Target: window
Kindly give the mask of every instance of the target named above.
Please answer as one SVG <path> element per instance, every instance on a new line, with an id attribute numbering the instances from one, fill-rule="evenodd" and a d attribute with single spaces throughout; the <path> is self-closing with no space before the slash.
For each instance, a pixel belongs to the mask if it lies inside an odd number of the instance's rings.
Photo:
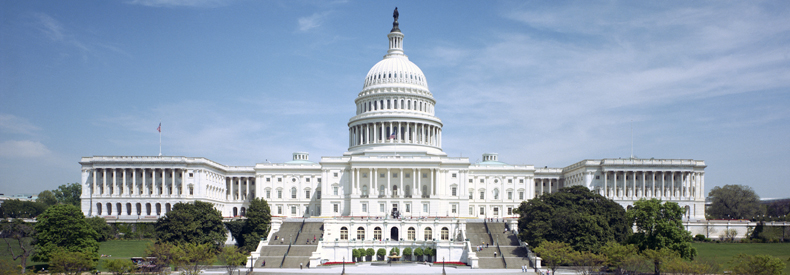
<path id="1" fill-rule="evenodd" d="M 367 196 L 368 194 L 368 187 L 367 185 L 363 185 L 362 188 L 362 194 L 363 196 Z"/>
<path id="2" fill-rule="evenodd" d="M 321 191 L 319 188 L 316 192 L 316 198 L 320 200 L 321 198 Z"/>
<path id="3" fill-rule="evenodd" d="M 484 179 L 480 179 L 480 183 L 484 183 Z"/>
<path id="4" fill-rule="evenodd" d="M 265 195 L 266 193 L 266 197 L 268 200 L 271 196 L 271 190 L 266 190 Z"/>
<path id="5" fill-rule="evenodd" d="M 473 179 L 469 179 L 469 183 L 473 183 Z"/>
<path id="6" fill-rule="evenodd" d="M 524 179 L 519 179 L 519 183 L 524 183 Z"/>
<path id="7" fill-rule="evenodd" d="M 342 240 L 348 240 L 348 229 L 346 227 L 342 227 L 341 229 L 340 238 Z"/>
<path id="8" fill-rule="evenodd" d="M 415 240 L 415 231 L 414 227 L 409 227 L 407 231 L 407 240 L 411 240 L 411 241 Z"/>
<path id="9" fill-rule="evenodd" d="M 189 173 L 189 176 L 190 178 L 193 177 L 193 173 Z"/>
<path id="10" fill-rule="evenodd" d="M 360 240 L 364 240 L 365 236 L 365 231 L 363 227 L 358 227 L 357 232 L 357 239 Z"/>
<path id="11" fill-rule="evenodd" d="M 497 200 L 499 199 L 499 193 L 498 189 L 494 189 L 493 194 L 494 192 L 494 199 Z"/>
<path id="12" fill-rule="evenodd" d="M 405 178 L 410 178 L 410 173 L 406 173 L 405 176 Z"/>
<path id="13" fill-rule="evenodd" d="M 398 174 L 397 173 L 393 173 L 392 176 L 393 178 L 397 178 L 398 176 Z"/>
<path id="14" fill-rule="evenodd" d="M 481 206 L 480 208 L 479 215 L 485 215 L 485 207 Z"/>
<path id="15" fill-rule="evenodd" d="M 367 173 L 363 173 L 362 177 L 365 178 L 367 178 Z"/>
<path id="16" fill-rule="evenodd" d="M 297 197 L 297 191 L 296 187 L 292 187 L 291 192 L 291 197 L 292 199 L 296 199 Z"/>
<path id="17" fill-rule="evenodd" d="M 453 196 L 457 196 L 457 187 L 452 187 L 451 191 L 452 195 Z"/>
<path id="18" fill-rule="evenodd" d="M 596 179 L 600 179 L 600 176 L 598 175 L 597 174 Z"/>
<path id="19" fill-rule="evenodd" d="M 277 178 L 278 183 L 279 182 L 282 182 L 282 178 Z"/>
<path id="20" fill-rule="evenodd" d="M 519 200 L 524 200 L 524 193 L 523 191 L 519 191 Z"/>
<path id="21" fill-rule="evenodd" d="M 362 212 L 367 212 L 367 204 L 364 204 L 363 202 L 362 207 Z"/>
<path id="22" fill-rule="evenodd" d="M 189 187 L 189 195 L 193 195 L 193 187 Z"/>
<path id="23" fill-rule="evenodd" d="M 484 191 L 480 191 L 480 195 L 479 199 L 482 199 L 480 200 L 484 199 L 485 192 Z"/>
<path id="24" fill-rule="evenodd" d="M 386 213 L 385 209 L 385 205 L 386 204 L 382 203 L 380 205 L 380 212 L 385 213 Z"/>
<path id="25" fill-rule="evenodd" d="M 296 215 L 297 213 L 297 207 L 295 206 L 291 206 L 291 213 L 292 215 Z"/>
<path id="26" fill-rule="evenodd" d="M 374 232 L 374 239 L 380 241 L 382 238 L 382 231 L 380 227 L 375 227 Z"/>
<path id="27" fill-rule="evenodd" d="M 266 178 L 266 182 L 271 182 L 271 178 Z"/>
<path id="28" fill-rule="evenodd" d="M 338 188 L 339 187 L 335 186 L 333 188 L 333 193 L 334 195 L 338 195 Z"/>
<path id="29" fill-rule="evenodd" d="M 470 216 L 474 215 L 473 211 L 474 207 L 472 206 L 470 206 L 469 209 L 469 214 Z"/>
<path id="30" fill-rule="evenodd" d="M 472 200 L 473 198 L 473 193 L 475 192 L 472 191 L 470 192 L 469 193 L 469 199 Z"/>
<path id="31" fill-rule="evenodd" d="M 507 210 L 507 215 L 512 215 L 513 213 L 513 209 L 512 207 L 508 207 Z"/>
<path id="32" fill-rule="evenodd" d="M 277 195 L 278 193 L 277 197 L 278 199 L 282 199 L 282 190 L 277 190 Z"/>
<path id="33" fill-rule="evenodd" d="M 441 240 L 449 240 L 449 231 L 447 227 L 443 227 L 441 230 Z"/>
<path id="34" fill-rule="evenodd" d="M 457 174 L 456 173 L 452 173 L 452 178 L 456 178 L 457 176 Z"/>
<path id="35" fill-rule="evenodd" d="M 305 190 L 305 197 L 306 199 L 310 199 L 310 190 Z"/>
<path id="36" fill-rule="evenodd" d="M 385 173 L 381 173 L 380 176 L 380 178 L 385 178 Z"/>
<path id="37" fill-rule="evenodd" d="M 335 213 L 339 213 L 339 204 L 333 204 L 333 212 Z"/>
<path id="38" fill-rule="evenodd" d="M 453 211 L 450 213 L 456 214 L 457 212 L 457 205 L 453 204 L 452 207 L 451 211 Z"/>
<path id="39" fill-rule="evenodd" d="M 496 216 L 500 215 L 499 214 L 499 209 L 498 207 L 494 207 L 493 210 L 493 214 Z"/>
<path id="40" fill-rule="evenodd" d="M 423 206 L 423 212 L 425 213 L 429 213 L 429 205 L 428 203 L 424 203 Z"/>
<path id="41" fill-rule="evenodd" d="M 512 183 L 512 179 L 508 179 L 508 183 Z"/>
<path id="42" fill-rule="evenodd" d="M 339 173 L 335 172 L 333 173 L 334 177 L 338 177 L 338 174 Z"/>
<path id="43" fill-rule="evenodd" d="M 317 180 L 318 183 L 321 183 L 322 181 L 321 177 L 320 179 L 319 177 Z"/>
<path id="44" fill-rule="evenodd" d="M 406 213 L 410 213 L 410 204 L 406 203 L 408 204 L 405 204 L 405 211 Z"/>
<path id="45" fill-rule="evenodd" d="M 277 214 L 281 214 L 280 215 L 282 214 L 282 206 L 279 206 L 278 204 L 277 209 Z"/>
<path id="46" fill-rule="evenodd" d="M 306 182 L 310 182 L 310 178 L 306 178 L 305 180 Z"/>
<path id="47" fill-rule="evenodd" d="M 432 240 L 432 229 L 429 227 L 427 227 L 424 231 L 424 240 Z"/>
<path id="48" fill-rule="evenodd" d="M 425 178 L 427 178 L 427 173 L 423 173 L 422 177 Z"/>
<path id="49" fill-rule="evenodd" d="M 508 200 L 512 200 L 513 198 L 513 192 L 511 191 L 509 191 L 507 192 L 508 196 Z"/>

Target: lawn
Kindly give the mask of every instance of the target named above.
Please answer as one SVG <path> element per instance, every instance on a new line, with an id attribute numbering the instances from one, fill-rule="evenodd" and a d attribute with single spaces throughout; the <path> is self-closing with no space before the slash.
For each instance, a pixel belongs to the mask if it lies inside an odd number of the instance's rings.
<path id="1" fill-rule="evenodd" d="M 104 270 L 102 263 L 108 259 L 128 259 L 132 257 L 141 257 L 145 256 L 145 249 L 152 240 L 113 240 L 100 243 L 99 255 L 111 255 L 111 257 L 104 257 L 100 258 L 100 262 L 98 268 L 100 270 Z M 10 262 L 12 258 L 10 253 L 7 251 L 7 247 L 5 241 L 0 241 L 2 248 L 0 251 L 0 259 L 5 260 Z M 28 258 L 28 269 L 33 268 L 39 271 L 42 267 L 47 268 L 47 262 L 32 262 L 32 260 Z M 19 265 L 19 260 L 13 262 Z M 14 251 L 18 251 L 17 247 Z"/>
<path id="2" fill-rule="evenodd" d="M 698 255 L 698 259 L 703 260 L 716 260 L 717 262 L 725 264 L 735 256 L 741 253 L 752 255 L 765 254 L 774 256 L 786 261 L 790 258 L 790 243 L 694 243 L 693 246 L 697 249 Z M 785 274 L 790 274 L 790 263 L 786 262 Z"/>

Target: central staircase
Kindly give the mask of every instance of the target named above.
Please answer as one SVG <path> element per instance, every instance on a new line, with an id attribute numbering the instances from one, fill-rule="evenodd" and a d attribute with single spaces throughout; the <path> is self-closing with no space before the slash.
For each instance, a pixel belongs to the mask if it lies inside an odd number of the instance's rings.
<path id="1" fill-rule="evenodd" d="M 306 220 L 299 221 L 284 221 L 278 232 L 274 233 L 267 246 L 263 246 L 260 257 L 255 264 L 256 267 L 270 268 L 299 268 L 300 264 L 304 267 L 308 266 L 310 256 L 317 250 L 317 245 L 318 241 L 323 235 L 323 222 L 307 222 Z"/>

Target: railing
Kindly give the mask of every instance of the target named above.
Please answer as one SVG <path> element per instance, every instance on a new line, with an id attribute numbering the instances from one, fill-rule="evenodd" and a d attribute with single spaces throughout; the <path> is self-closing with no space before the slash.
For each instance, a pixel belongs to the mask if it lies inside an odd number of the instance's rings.
<path id="1" fill-rule="evenodd" d="M 500 247 L 499 242 L 499 238 L 497 238 L 496 245 L 498 251 L 504 265 L 505 269 L 507 269 L 507 263 L 503 254 Z"/>
<path id="2" fill-rule="evenodd" d="M 293 241 L 289 241 L 289 245 L 288 248 L 285 253 L 281 262 L 279 266 L 279 268 L 282 268 L 283 265 L 285 260 L 289 253 L 291 247 L 293 243 Z"/>

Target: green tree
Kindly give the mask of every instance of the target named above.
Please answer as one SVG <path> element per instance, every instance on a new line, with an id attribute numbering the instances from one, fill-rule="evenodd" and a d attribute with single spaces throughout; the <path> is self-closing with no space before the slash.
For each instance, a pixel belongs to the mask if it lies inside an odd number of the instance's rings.
<path id="1" fill-rule="evenodd" d="M 103 263 L 104 267 L 109 271 L 115 275 L 121 275 L 131 273 L 135 271 L 136 267 L 132 261 L 127 259 L 109 259 Z"/>
<path id="2" fill-rule="evenodd" d="M 225 265 L 228 272 L 228 275 L 232 275 L 233 271 L 239 267 L 245 264 L 247 259 L 247 254 L 243 253 L 235 246 L 228 246 L 224 247 L 218 256 L 218 260 Z"/>
<path id="3" fill-rule="evenodd" d="M 419 248 L 414 249 L 413 255 L 416 256 L 418 261 L 422 260 L 423 255 L 424 257 L 424 253 L 423 249 L 418 247 Z"/>
<path id="4" fill-rule="evenodd" d="M 606 256 L 606 264 L 614 269 L 618 275 L 623 273 L 625 267 L 628 262 L 630 257 L 638 253 L 638 248 L 632 244 L 625 245 L 612 241 L 606 243 L 601 249 L 601 253 Z"/>
<path id="5" fill-rule="evenodd" d="M 94 268 L 96 264 L 96 260 L 93 259 L 93 255 L 89 253 L 77 251 L 69 251 L 63 248 L 58 248 L 51 252 L 49 263 L 50 268 L 53 273 L 73 274 L 77 275 Z"/>
<path id="6" fill-rule="evenodd" d="M 378 260 L 383 260 L 385 255 L 386 255 L 386 250 L 383 248 L 379 248 L 377 251 Z"/>
<path id="7" fill-rule="evenodd" d="M 424 256 L 428 256 L 432 258 L 431 259 L 433 261 L 436 261 L 433 258 L 436 254 L 436 252 L 433 248 L 427 247 L 429 248 L 425 248 L 423 254 Z"/>
<path id="8" fill-rule="evenodd" d="M 359 260 L 362 256 L 360 253 L 359 249 L 352 249 L 352 258 L 354 261 Z"/>
<path id="9" fill-rule="evenodd" d="M 588 251 L 573 251 L 569 257 L 572 264 L 578 267 L 577 272 L 583 275 L 589 275 L 596 271 L 600 269 L 607 259 L 605 255 L 600 254 L 596 254 Z"/>
<path id="10" fill-rule="evenodd" d="M 396 247 L 395 247 L 390 250 L 390 255 L 392 255 L 399 256 L 400 254 L 400 249 Z"/>
<path id="11" fill-rule="evenodd" d="M 11 200 L 4 201 L 0 207 L 0 212 L 2 212 L 2 218 L 31 218 L 35 217 L 39 215 L 45 211 L 46 207 L 43 203 L 32 201 L 23 201 L 16 199 Z"/>
<path id="12" fill-rule="evenodd" d="M 49 190 L 44 190 L 38 194 L 36 201 L 41 203 L 43 204 L 47 207 L 54 205 L 58 203 L 58 201 L 53 192 Z"/>
<path id="13" fill-rule="evenodd" d="M 18 219 L 15 219 L 10 222 L 6 221 L 7 220 L 0 221 L 0 236 L 5 242 L 13 261 L 20 259 L 21 270 L 21 274 L 26 273 L 27 259 L 35 252 L 35 248 L 32 242 L 35 231 L 32 225 Z M 14 247 L 18 248 L 18 252 L 15 248 Z"/>
<path id="14" fill-rule="evenodd" d="M 246 213 L 246 221 L 242 231 L 243 239 L 242 247 L 248 251 L 254 251 L 257 247 L 262 237 L 267 237 L 270 229 L 271 217 L 270 208 L 266 200 L 260 198 L 256 198 L 251 201 Z"/>
<path id="15" fill-rule="evenodd" d="M 81 189 L 81 185 L 78 183 L 71 183 L 69 184 L 60 185 L 57 189 L 53 190 L 53 192 L 58 202 L 62 204 L 69 204 L 75 206 L 80 207 L 81 203 L 81 199 L 80 198 L 82 190 Z"/>
<path id="16" fill-rule="evenodd" d="M 79 252 L 83 253 L 93 261 L 98 261 L 98 254 L 99 244 L 96 240 L 98 239 L 98 234 L 87 222 L 82 212 L 78 207 L 68 204 L 59 204 L 50 207 L 38 217 L 35 227 L 35 244 L 37 252 L 33 259 L 37 261 L 49 261 L 51 253 L 57 248 L 61 248 L 67 252 Z"/>
<path id="17" fill-rule="evenodd" d="M 173 256 L 171 252 L 173 249 L 173 245 L 169 243 L 149 243 L 145 250 L 146 257 L 151 257 L 155 258 L 154 264 L 161 270 L 165 270 L 169 271 L 171 269 L 170 266 L 173 262 Z"/>
<path id="18" fill-rule="evenodd" d="M 751 187 L 743 185 L 726 185 L 722 187 L 715 186 L 708 194 L 707 200 L 711 202 L 710 206 L 706 211 L 709 216 L 715 219 L 751 219 L 763 214 L 764 209 L 760 204 L 759 196 L 755 193 Z"/>
<path id="19" fill-rule="evenodd" d="M 671 261 L 676 258 L 679 258 L 680 256 L 677 251 L 664 247 L 657 250 L 651 249 L 646 249 L 642 251 L 642 255 L 651 262 L 654 266 L 654 271 L 655 275 L 659 275 L 662 269 L 662 265 L 667 262 Z"/>
<path id="20" fill-rule="evenodd" d="M 538 254 L 543 260 L 543 264 L 551 269 L 554 274 L 558 266 L 571 263 L 571 256 L 574 251 L 570 245 L 566 243 L 561 242 L 549 241 L 542 241 L 538 247 L 534 248 L 534 252 Z"/>
<path id="21" fill-rule="evenodd" d="M 677 203 L 671 202 L 662 203 L 662 201 L 657 199 L 646 200 L 642 199 L 634 203 L 634 207 L 628 211 L 628 220 L 637 227 L 637 232 L 633 234 L 628 242 L 634 244 L 642 251 L 649 249 L 656 250 L 667 248 L 677 252 L 684 259 L 692 260 L 696 255 L 696 250 L 692 245 L 692 240 L 691 233 L 685 230 L 682 223 L 683 211 Z"/>
<path id="22" fill-rule="evenodd" d="M 405 248 L 404 248 L 403 252 L 403 256 L 406 256 L 407 258 L 407 259 L 411 260 L 412 252 L 412 248 L 408 247 L 407 247 Z"/>
<path id="23" fill-rule="evenodd" d="M 781 275 L 786 265 L 783 260 L 769 255 L 753 255 L 739 254 L 733 258 L 730 262 L 733 274 L 740 275 Z"/>
<path id="24" fill-rule="evenodd" d="M 220 212 L 214 208 L 212 204 L 199 201 L 192 203 L 177 203 L 173 206 L 171 211 L 164 216 L 159 218 L 155 226 L 158 239 L 158 242 L 166 242 L 178 244 L 186 243 L 205 244 L 211 244 L 216 248 L 226 240 L 226 231 L 222 221 L 222 217 Z"/>
<path id="25" fill-rule="evenodd" d="M 178 269 L 182 271 L 182 274 L 192 275 L 196 275 L 200 274 L 202 270 L 211 265 L 215 259 L 217 253 L 215 245 L 210 243 L 199 244 L 191 243 L 181 243 L 171 247 L 172 262 Z"/>
<path id="26" fill-rule="evenodd" d="M 631 227 L 626 219 L 625 210 L 617 203 L 600 195 L 594 193 L 582 186 L 575 186 L 567 188 L 563 188 L 557 193 L 546 194 L 522 203 L 517 210 L 520 217 L 518 221 L 519 239 L 532 245 L 536 245 L 546 241 L 564 242 L 569 244 L 576 250 L 598 252 L 599 248 L 607 242 L 612 241 L 623 242 L 631 233 Z"/>
<path id="27" fill-rule="evenodd" d="M 373 248 L 369 248 L 367 249 L 365 254 L 370 258 L 367 259 L 372 260 L 372 257 L 376 254 Z"/>
<path id="28" fill-rule="evenodd" d="M 98 233 L 98 237 L 97 242 L 103 242 L 109 239 L 112 239 L 114 235 L 113 228 L 108 224 L 104 218 L 97 216 L 93 216 L 95 217 L 86 218 L 86 222 Z"/>

